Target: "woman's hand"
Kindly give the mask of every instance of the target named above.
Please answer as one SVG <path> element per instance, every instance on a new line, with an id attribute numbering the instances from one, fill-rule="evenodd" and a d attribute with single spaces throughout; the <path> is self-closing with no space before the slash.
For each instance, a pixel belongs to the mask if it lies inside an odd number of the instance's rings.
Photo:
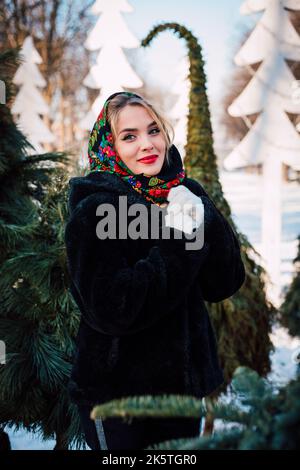
<path id="1" fill-rule="evenodd" d="M 166 226 L 170 226 L 191 234 L 194 228 L 198 228 L 204 221 L 204 207 L 201 198 L 195 195 L 183 185 L 179 185 L 179 186 L 172 188 L 169 192 L 167 199 L 169 202 L 167 209 L 167 213 L 165 217 L 165 222 Z"/>
<path id="2" fill-rule="evenodd" d="M 186 233 L 191 234 L 193 233 L 193 229 L 196 228 L 195 221 L 187 214 L 182 213 L 184 212 L 179 212 L 175 214 L 174 214 L 171 209 L 169 212 L 167 209 L 167 212 L 165 216 L 165 225 L 176 229 Z"/>

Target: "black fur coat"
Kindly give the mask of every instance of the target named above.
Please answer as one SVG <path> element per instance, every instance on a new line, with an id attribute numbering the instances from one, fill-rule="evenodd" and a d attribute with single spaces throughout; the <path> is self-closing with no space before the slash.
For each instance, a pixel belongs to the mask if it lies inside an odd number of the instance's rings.
<path id="1" fill-rule="evenodd" d="M 219 363 L 215 336 L 204 301 L 218 302 L 233 295 L 243 284 L 245 276 L 244 266 L 240 255 L 240 246 L 233 229 L 217 208 L 199 183 L 186 177 L 183 184 L 195 194 L 201 198 L 204 206 L 204 246 L 199 250 L 186 250 L 186 238 L 156 239 L 99 239 L 96 234 L 96 226 L 100 219 L 96 214 L 97 207 L 103 203 L 113 204 L 117 211 L 119 195 L 127 196 L 128 206 L 135 202 L 145 204 L 149 213 L 153 205 L 116 175 L 94 172 L 84 177 L 78 177 L 70 179 L 69 210 L 70 214 L 65 233 L 68 267 L 71 278 L 71 292 L 82 314 L 77 339 L 77 348 L 69 386 L 70 398 L 77 403 L 92 405 L 123 397 L 139 395 L 178 394 L 193 395 L 198 398 L 208 395 L 223 383 L 224 377 Z M 180 231 L 171 229 L 172 233 Z"/>

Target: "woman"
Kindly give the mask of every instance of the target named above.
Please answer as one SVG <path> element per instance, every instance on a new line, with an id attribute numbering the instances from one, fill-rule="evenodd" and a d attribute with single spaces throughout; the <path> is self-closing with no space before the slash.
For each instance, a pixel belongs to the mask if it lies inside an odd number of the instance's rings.
<path id="1" fill-rule="evenodd" d="M 218 302 L 234 294 L 244 282 L 245 272 L 240 253 L 240 246 L 234 231 L 198 182 L 186 177 L 180 155 L 171 141 L 169 124 L 144 98 L 132 93 L 120 92 L 110 96 L 105 103 L 90 135 L 89 152 L 90 173 L 85 176 L 70 179 L 69 216 L 65 234 L 69 270 L 71 279 L 71 292 L 82 314 L 77 340 L 76 355 L 69 386 L 70 396 L 78 406 L 87 442 L 92 449 L 143 449 L 152 444 L 172 439 L 197 436 L 201 420 L 193 418 L 135 418 L 129 423 L 119 418 L 92 421 L 89 414 L 94 405 L 129 396 L 170 394 L 191 395 L 200 398 L 208 395 L 223 383 L 223 374 L 219 364 L 215 337 L 204 301 Z M 136 206 L 144 213 L 136 224 Z M 155 236 L 151 230 L 158 221 L 159 232 Z M 191 247 L 196 241 L 198 234 L 202 235 L 202 243 Z"/>

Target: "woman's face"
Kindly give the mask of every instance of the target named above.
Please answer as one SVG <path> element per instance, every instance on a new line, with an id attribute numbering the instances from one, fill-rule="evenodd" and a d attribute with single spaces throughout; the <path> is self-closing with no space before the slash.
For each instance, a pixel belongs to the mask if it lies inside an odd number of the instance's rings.
<path id="1" fill-rule="evenodd" d="M 142 106 L 131 106 L 127 105 L 120 112 L 116 125 L 116 138 L 114 143 L 115 149 L 121 159 L 134 174 L 138 174 L 143 173 L 150 176 L 158 174 L 163 166 L 166 149 L 166 143 L 162 133 L 146 109 Z M 153 158 L 143 160 L 144 157 L 151 157 Z"/>

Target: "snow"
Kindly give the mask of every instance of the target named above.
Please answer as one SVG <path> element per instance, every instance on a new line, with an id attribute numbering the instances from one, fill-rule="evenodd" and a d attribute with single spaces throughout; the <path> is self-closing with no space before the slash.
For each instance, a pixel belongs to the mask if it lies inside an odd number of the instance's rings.
<path id="1" fill-rule="evenodd" d="M 44 441 L 34 434 L 23 429 L 16 431 L 11 430 L 7 428 L 5 430 L 9 435 L 12 450 L 53 450 L 55 444 L 55 440 L 48 440 Z"/>

